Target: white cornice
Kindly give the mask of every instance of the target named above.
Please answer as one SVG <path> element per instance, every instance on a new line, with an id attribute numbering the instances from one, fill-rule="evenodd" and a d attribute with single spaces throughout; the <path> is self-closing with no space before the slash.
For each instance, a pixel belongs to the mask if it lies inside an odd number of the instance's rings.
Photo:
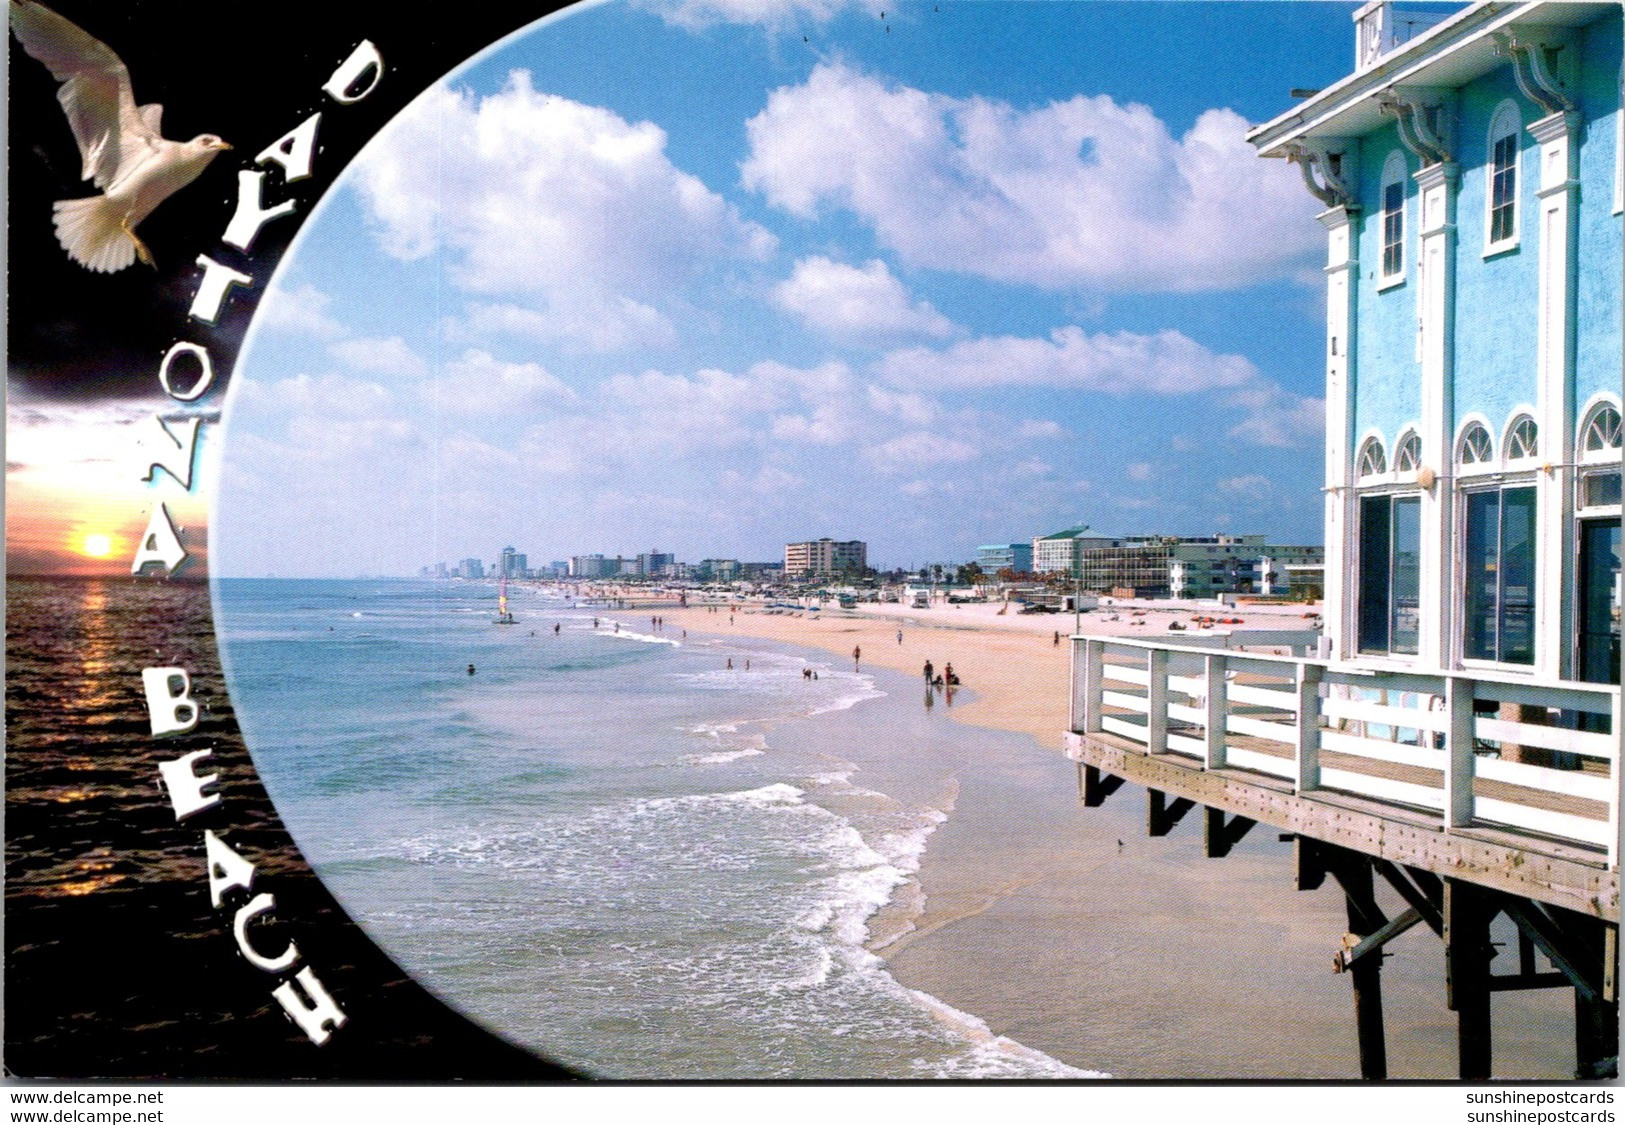
<path id="1" fill-rule="evenodd" d="M 1250 131 L 1247 138 L 1264 156 L 1285 157 L 1288 144 L 1314 138 L 1353 137 L 1368 133 L 1385 123 L 1375 96 L 1402 86 L 1457 87 L 1508 61 L 1498 51 L 1494 36 L 1521 28 L 1582 26 L 1619 9 L 1617 4 L 1538 0 L 1522 3 L 1504 3 L 1492 0 L 1466 10 L 1432 28 L 1383 57 L 1380 61 L 1349 76 L 1294 109 Z"/>

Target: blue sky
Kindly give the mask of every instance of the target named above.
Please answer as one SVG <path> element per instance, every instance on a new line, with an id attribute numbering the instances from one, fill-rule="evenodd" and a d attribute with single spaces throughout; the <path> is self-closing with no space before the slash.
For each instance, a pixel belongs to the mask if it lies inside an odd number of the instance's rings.
<path id="1" fill-rule="evenodd" d="M 797 538 L 863 538 L 882 567 L 972 558 L 977 544 L 1023 540 L 1082 521 L 1107 534 L 1260 532 L 1290 543 L 1321 541 L 1322 233 L 1295 169 L 1254 156 L 1244 130 L 1290 108 L 1289 88 L 1329 86 L 1351 65 L 1352 3 L 849 3 L 844 0 L 652 0 L 567 10 L 506 41 L 429 92 L 369 146 L 313 216 L 262 302 L 233 389 L 212 544 L 219 573 L 335 575 L 400 573 L 514 546 L 541 562 L 590 552 L 768 560 Z"/>

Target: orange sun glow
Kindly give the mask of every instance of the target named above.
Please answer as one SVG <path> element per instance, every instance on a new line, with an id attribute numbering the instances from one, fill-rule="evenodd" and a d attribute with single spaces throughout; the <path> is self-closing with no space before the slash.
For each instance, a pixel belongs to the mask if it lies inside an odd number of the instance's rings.
<path id="1" fill-rule="evenodd" d="M 106 558 L 112 553 L 113 545 L 112 539 L 109 535 L 100 533 L 91 533 L 83 536 L 79 543 L 78 550 L 82 555 L 93 558 Z"/>

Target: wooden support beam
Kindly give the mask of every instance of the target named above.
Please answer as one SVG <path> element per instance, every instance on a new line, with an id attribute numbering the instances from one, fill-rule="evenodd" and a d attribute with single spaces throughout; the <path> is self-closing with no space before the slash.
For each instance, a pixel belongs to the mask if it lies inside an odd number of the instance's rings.
<path id="1" fill-rule="evenodd" d="M 1297 835 L 1294 841 L 1294 854 L 1296 877 L 1296 890 L 1303 891 L 1319 889 L 1324 883 L 1327 872 L 1322 851 L 1327 846 L 1309 836 Z"/>
<path id="2" fill-rule="evenodd" d="M 1607 1077 L 1617 1073 L 1618 1039 L 1618 999 L 1612 996 L 1612 958 L 1616 941 L 1609 932 L 1618 928 L 1574 912 L 1548 909 L 1537 902 L 1509 898 L 1501 905 L 1533 947 L 1539 949 L 1554 966 L 1559 983 L 1571 984 L 1574 989 L 1575 1021 L 1576 1078 Z"/>
<path id="3" fill-rule="evenodd" d="M 1591 1001 L 1601 1000 L 1602 986 L 1600 960 L 1589 956 L 1583 938 L 1571 929 L 1565 929 L 1538 904 L 1531 901 L 1503 896 L 1500 906 L 1532 942 L 1575 987 L 1577 995 Z"/>
<path id="4" fill-rule="evenodd" d="M 1617 1003 L 1583 1000 L 1577 989 L 1575 998 L 1576 1079 L 1618 1078 L 1619 1016 Z"/>
<path id="5" fill-rule="evenodd" d="M 1521 926 L 1517 930 L 1519 953 L 1519 974 L 1524 975 L 1531 975 L 1536 972 L 1535 961 L 1536 947 L 1529 935 Z"/>
<path id="6" fill-rule="evenodd" d="M 1387 918 L 1374 898 L 1371 858 L 1349 849 L 1327 846 L 1324 861 L 1328 871 L 1332 874 L 1344 891 L 1350 913 L 1350 930 L 1363 937 L 1375 933 L 1387 924 Z"/>
<path id="7" fill-rule="evenodd" d="M 1609 1002 L 1617 1004 L 1619 997 L 1618 993 L 1619 929 L 1617 924 L 1605 924 L 1603 932 L 1604 943 L 1603 960 L 1604 971 L 1603 984 L 1603 998 Z"/>
<path id="8" fill-rule="evenodd" d="M 1424 920 L 1421 913 L 1413 908 L 1407 910 L 1388 921 L 1373 933 L 1360 939 L 1352 934 L 1345 938 L 1345 948 L 1339 952 L 1335 960 L 1335 971 L 1342 972 L 1350 970 L 1362 959 L 1379 952 L 1390 940 Z"/>
<path id="9" fill-rule="evenodd" d="M 1181 797 L 1169 802 L 1165 793 L 1156 789 L 1147 789 L 1147 834 L 1152 837 L 1166 836 L 1195 805 L 1190 799 Z"/>
<path id="10" fill-rule="evenodd" d="M 1489 988 L 1493 992 L 1539 989 L 1570 986 L 1570 982 L 1564 974 L 1553 971 L 1547 972 L 1520 973 L 1515 975 L 1491 975 Z"/>
<path id="11" fill-rule="evenodd" d="M 1123 777 L 1104 774 L 1097 766 L 1085 765 L 1083 777 L 1083 802 L 1086 807 L 1098 807 L 1123 784 Z"/>
<path id="12" fill-rule="evenodd" d="M 1490 942 L 1490 924 L 1497 910 L 1490 903 L 1490 893 L 1472 883 L 1452 878 L 1445 879 L 1444 901 L 1447 1005 L 1458 1014 L 1458 1076 L 1465 1080 L 1487 1080 L 1491 1075 L 1492 1049 L 1490 962 L 1493 951 Z"/>
<path id="13" fill-rule="evenodd" d="M 1382 859 L 1373 859 L 1375 869 L 1402 897 L 1436 935 L 1443 936 L 1442 903 L 1412 882 L 1398 866 Z"/>
<path id="14" fill-rule="evenodd" d="M 1386 1079 L 1387 1065 L 1381 986 L 1381 956 L 1360 958 L 1350 969 L 1360 1058 L 1361 1076 L 1366 1079 Z M 1360 857 L 1343 849 L 1337 849 L 1342 854 L 1334 856 L 1330 869 L 1344 890 L 1350 930 L 1362 937 L 1371 935 L 1382 927 L 1383 921 L 1373 902 L 1371 866 Z"/>
<path id="15" fill-rule="evenodd" d="M 1418 867 L 1406 865 L 1403 869 L 1410 877 L 1415 884 L 1430 901 L 1439 904 L 1442 912 L 1443 884 L 1442 878 L 1434 872 Z"/>
<path id="16" fill-rule="evenodd" d="M 1238 815 L 1231 817 L 1227 823 L 1223 810 L 1208 806 L 1206 810 L 1204 831 L 1206 855 L 1210 858 L 1221 858 L 1229 854 L 1235 844 L 1239 842 L 1256 823 L 1253 819 Z"/>
<path id="17" fill-rule="evenodd" d="M 1600 957 L 1599 992 L 1595 998 L 1585 998 L 1576 988 L 1575 1007 L 1576 1078 L 1584 1079 L 1618 1077 L 1619 1027 L 1619 1008 L 1614 986 L 1616 967 L 1614 963 L 1617 952 L 1617 926 L 1565 911 L 1561 916 L 1566 924 L 1565 928 L 1576 931 L 1588 949 L 1592 950 Z"/>

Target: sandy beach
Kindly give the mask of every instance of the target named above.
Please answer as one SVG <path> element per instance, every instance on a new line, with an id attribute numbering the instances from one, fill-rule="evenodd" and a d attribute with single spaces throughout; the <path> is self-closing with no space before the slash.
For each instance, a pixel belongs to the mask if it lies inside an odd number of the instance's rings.
<path id="1" fill-rule="evenodd" d="M 967 691 L 956 695 L 952 711 L 959 721 L 1030 735 L 1046 748 L 1058 750 L 1067 721 L 1071 635 L 1076 621 L 1072 613 L 1026 615 L 997 603 L 943 603 L 921 610 L 894 604 L 868 605 L 858 610 L 824 609 L 795 616 L 769 613 L 754 605 L 731 613 L 699 607 L 658 609 L 668 626 L 721 636 L 748 636 L 817 648 L 850 659 L 855 648 L 861 651 L 859 666 L 876 666 L 919 675 L 928 660 L 939 672 L 950 663 Z M 1116 608 L 1086 612 L 1081 616 L 1083 631 L 1093 634 L 1148 637 L 1166 633 L 1171 622 L 1193 629 L 1191 606 L 1143 602 L 1143 616 L 1134 616 L 1142 602 Z M 1248 606 L 1238 610 L 1218 610 L 1209 605 L 1199 612 L 1241 618 L 1250 628 L 1301 628 L 1306 624 L 1303 605 Z M 636 610 L 626 610 L 628 620 L 636 620 Z"/>
<path id="2" fill-rule="evenodd" d="M 1099 809 L 1084 809 L 1077 797 L 1075 767 L 1058 752 L 1066 720 L 1072 614 L 1017 615 L 990 604 L 943 605 L 924 610 L 882 605 L 797 615 L 632 604 L 607 614 L 641 627 L 658 613 L 665 632 L 774 641 L 826 652 L 840 667 L 883 668 L 919 678 L 927 659 L 939 670 L 951 662 L 963 685 L 948 711 L 956 720 L 1002 732 L 958 769 L 959 795 L 950 819 L 932 837 L 918 876 L 924 904 L 908 931 L 893 940 L 885 924 L 875 927 L 880 951 L 901 983 L 984 1019 L 991 1030 L 1071 1064 L 1138 1080 L 1358 1078 L 1358 1065 L 1349 982 L 1329 970 L 1346 924 L 1341 897 L 1330 889 L 1301 894 L 1292 887 L 1291 845 L 1260 825 L 1224 860 L 1204 857 L 1199 819 L 1193 816 L 1165 838 L 1146 836 L 1143 792 L 1127 785 Z M 1455 1074 L 1455 1016 L 1444 1007 L 1443 957 L 1438 941 L 1420 927 L 1395 945 L 1384 974 L 1392 1077 L 1441 1080 Z M 1498 1076 L 1565 1078 L 1573 1066 L 1564 996 L 1555 991 L 1502 994 L 1497 1000 Z M 1192 607 L 1153 606 L 1137 617 L 1128 606 L 1083 615 L 1084 632 L 1155 637 L 1175 621 L 1191 627 Z M 1242 607 L 1215 613 L 1243 618 L 1249 627 L 1290 628 L 1304 626 L 1305 606 Z"/>

